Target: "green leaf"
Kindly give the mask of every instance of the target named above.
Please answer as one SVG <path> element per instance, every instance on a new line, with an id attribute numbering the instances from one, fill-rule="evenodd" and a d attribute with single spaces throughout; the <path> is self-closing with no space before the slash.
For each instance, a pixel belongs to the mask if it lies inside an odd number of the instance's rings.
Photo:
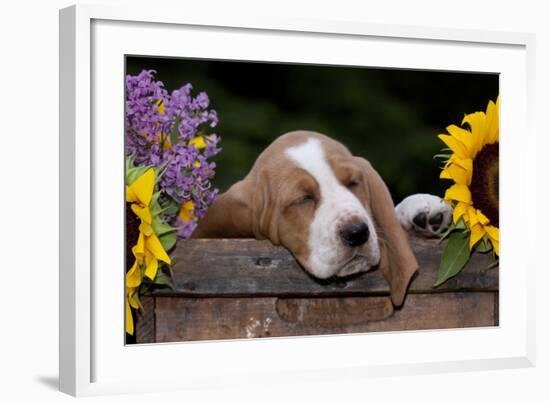
<path id="1" fill-rule="evenodd" d="M 139 298 L 138 292 L 137 291 L 133 294 L 132 298 L 138 305 L 140 310 L 143 310 L 143 306 Z"/>
<path id="2" fill-rule="evenodd" d="M 153 215 L 158 215 L 161 211 L 162 210 L 159 204 L 158 200 L 161 193 L 162 192 L 158 191 L 153 193 L 149 206 L 150 210 Z"/>
<path id="3" fill-rule="evenodd" d="M 469 241 L 470 233 L 469 231 L 463 231 L 459 232 L 453 232 L 450 236 L 446 247 L 443 253 L 437 278 L 434 287 L 437 287 L 456 275 L 464 268 L 470 257 Z"/>
<path id="4" fill-rule="evenodd" d="M 172 280 L 170 276 L 165 273 L 162 269 L 158 269 L 154 282 L 157 285 L 161 285 L 168 286 L 173 289 L 175 289 L 175 287 Z"/>
<path id="5" fill-rule="evenodd" d="M 447 230 L 442 234 L 441 235 L 440 239 L 440 243 L 444 240 L 453 232 L 459 230 L 465 230 L 466 228 L 465 224 L 461 218 L 456 224 L 451 222 L 451 223 Z"/>
<path id="6" fill-rule="evenodd" d="M 452 222 L 451 224 L 445 232 L 441 234 L 441 236 L 439 239 L 439 243 L 442 243 L 452 232 L 456 230 L 456 228 Z"/>
<path id="7" fill-rule="evenodd" d="M 135 155 L 130 155 L 132 156 L 128 156 L 125 161 L 125 171 L 127 171 L 134 167 L 134 165 Z"/>
<path id="8" fill-rule="evenodd" d="M 173 232 L 177 231 L 177 228 L 171 226 L 163 222 L 160 218 L 156 217 L 154 217 L 152 221 L 152 226 L 155 233 L 159 237 L 167 233 Z"/>
<path id="9" fill-rule="evenodd" d="M 461 217 L 460 220 L 455 224 L 454 225 L 455 229 L 463 230 L 466 229 L 466 226 L 463 219 Z"/>
<path id="10" fill-rule="evenodd" d="M 170 215 L 176 215 L 180 212 L 181 204 L 177 202 L 172 198 L 167 196 L 166 199 L 162 205 L 164 210 L 165 214 Z"/>
<path id="11" fill-rule="evenodd" d="M 135 181 L 148 170 L 152 167 L 148 166 L 141 166 L 139 167 L 133 167 L 126 170 L 126 185 L 130 185 Z"/>
<path id="12" fill-rule="evenodd" d="M 175 216 L 179 213 L 181 205 L 168 196 L 164 196 L 160 202 L 151 203 L 150 207 L 153 217 L 157 216 L 162 215 L 166 218 L 166 216 Z M 160 197 L 153 195 L 153 200 L 156 200 Z M 158 194 L 160 195 L 160 190 Z"/>
<path id="13" fill-rule="evenodd" d="M 179 141 L 179 126 L 181 121 L 181 117 L 182 116 L 178 115 L 175 120 L 174 123 L 171 128 L 170 136 L 170 140 L 172 144 L 172 145 L 176 145 Z"/>
<path id="14" fill-rule="evenodd" d="M 488 238 L 487 239 L 487 235 L 486 235 L 477 243 L 476 247 L 476 251 L 482 253 L 487 253 L 491 251 L 493 249 L 491 244 Z"/>
<path id="15" fill-rule="evenodd" d="M 168 232 L 162 235 L 158 236 L 159 240 L 164 248 L 167 252 L 171 250 L 176 243 L 177 239 L 176 234 L 173 230 L 172 232 Z"/>

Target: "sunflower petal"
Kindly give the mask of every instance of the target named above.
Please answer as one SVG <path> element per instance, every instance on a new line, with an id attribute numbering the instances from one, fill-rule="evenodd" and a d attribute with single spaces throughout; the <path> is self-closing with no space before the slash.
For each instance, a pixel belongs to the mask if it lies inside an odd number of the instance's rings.
<path id="1" fill-rule="evenodd" d="M 498 240 L 494 240 L 490 238 L 489 238 L 493 246 L 495 252 L 498 257 L 499 254 L 499 242 Z"/>
<path id="2" fill-rule="evenodd" d="M 487 142 L 486 139 L 487 130 L 486 129 L 486 117 L 485 113 L 481 112 L 476 112 L 466 115 L 464 118 L 462 124 L 468 123 L 471 129 L 472 134 L 473 138 L 472 149 L 471 147 L 472 153 L 470 156 L 475 156 Z"/>
<path id="3" fill-rule="evenodd" d="M 490 222 L 488 218 L 479 210 L 476 211 L 476 215 L 477 217 L 479 222 L 484 226 L 486 226 Z"/>
<path id="4" fill-rule="evenodd" d="M 132 249 L 133 254 L 138 258 L 143 257 L 145 253 L 145 238 L 144 234 L 140 232 L 137 243 L 136 244 Z"/>
<path id="5" fill-rule="evenodd" d="M 471 207 L 468 211 L 468 217 L 470 225 L 470 227 L 478 224 L 479 222 L 479 220 L 475 208 Z"/>
<path id="6" fill-rule="evenodd" d="M 468 186 L 461 184 L 455 184 L 445 191 L 445 200 L 455 200 L 461 202 L 467 203 L 471 203 L 471 194 Z"/>
<path id="7" fill-rule="evenodd" d="M 132 313 L 129 302 L 127 296 L 126 303 L 126 320 L 126 332 L 131 335 L 133 335 L 134 331 L 134 327 Z"/>
<path id="8" fill-rule="evenodd" d="M 152 280 L 154 280 L 158 269 L 158 260 L 152 253 L 148 252 L 146 254 L 146 264 L 145 275 Z"/>
<path id="9" fill-rule="evenodd" d="M 440 178 L 449 178 L 454 180 L 458 184 L 469 185 L 471 180 L 471 174 L 469 174 L 467 170 L 464 169 L 458 165 L 453 163 L 444 169 L 440 175 Z"/>
<path id="10" fill-rule="evenodd" d="M 468 153 L 465 145 L 461 142 L 452 136 L 448 135 L 441 134 L 437 137 L 444 142 L 453 152 L 456 155 L 460 158 L 468 158 Z"/>
<path id="11" fill-rule="evenodd" d="M 469 207 L 471 207 L 466 203 L 460 202 L 454 207 L 453 214 L 453 222 L 456 224 L 462 216 L 466 214 Z"/>
<path id="12" fill-rule="evenodd" d="M 131 288 L 138 287 L 141 283 L 141 270 L 138 262 L 137 259 L 134 263 L 134 264 L 130 270 L 126 273 L 126 286 Z"/>
<path id="13" fill-rule="evenodd" d="M 152 234 L 151 236 L 147 238 L 146 243 L 146 248 L 158 259 L 163 261 L 168 264 L 172 263 L 171 262 L 170 258 L 166 252 L 160 241 L 156 235 Z"/>
<path id="14" fill-rule="evenodd" d="M 471 232 L 469 244 L 470 249 L 472 249 L 475 244 L 485 235 L 485 232 L 483 228 L 484 227 L 479 224 L 475 224 L 470 227 Z"/>
<path id="15" fill-rule="evenodd" d="M 139 199 L 132 189 L 131 190 L 130 186 L 126 186 L 126 202 L 129 202 L 134 203 L 139 202 Z"/>
<path id="16" fill-rule="evenodd" d="M 499 230 L 498 228 L 491 225 L 487 226 L 486 225 L 485 229 L 489 237 L 489 239 L 497 241 L 499 241 Z"/>
<path id="17" fill-rule="evenodd" d="M 466 171 L 467 175 L 467 185 L 470 185 L 472 180 L 473 172 L 473 160 L 471 159 L 461 159 L 455 158 L 454 163 L 462 168 Z"/>
<path id="18" fill-rule="evenodd" d="M 472 146 L 474 142 L 474 139 L 471 133 L 463 128 L 459 127 L 455 125 L 448 125 L 447 130 L 452 136 L 463 144 L 466 149 L 468 154 L 472 156 L 471 152 Z"/>
<path id="19" fill-rule="evenodd" d="M 489 145 L 498 141 L 499 133 L 499 101 L 497 97 L 497 102 L 496 104 L 489 100 L 486 113 L 487 117 L 487 130 L 486 141 Z"/>
<path id="20" fill-rule="evenodd" d="M 144 221 L 142 221 L 139 227 L 139 229 L 146 237 L 150 236 L 153 232 L 153 228 L 152 228 L 151 224 L 148 223 Z"/>
<path id="21" fill-rule="evenodd" d="M 131 192 L 133 198 L 137 198 L 141 204 L 148 207 L 153 194 L 155 178 L 155 174 L 153 169 L 149 169 L 142 175 L 138 178 L 128 187 Z M 127 191 L 127 201 L 129 201 L 128 198 L 128 188 Z"/>
<path id="22" fill-rule="evenodd" d="M 461 167 L 470 173 L 470 175 L 472 174 L 473 170 L 473 160 L 468 158 L 466 159 L 462 159 L 456 158 L 453 160 L 453 164 L 454 163 Z"/>
<path id="23" fill-rule="evenodd" d="M 453 179 L 448 170 L 448 166 L 445 166 L 441 172 L 440 174 L 440 178 L 445 179 Z"/>
<path id="24" fill-rule="evenodd" d="M 149 224 L 151 224 L 152 220 L 152 216 L 150 210 L 148 206 L 144 207 L 143 207 L 138 204 L 135 203 L 131 205 L 131 207 L 132 211 L 143 221 L 144 221 Z"/>

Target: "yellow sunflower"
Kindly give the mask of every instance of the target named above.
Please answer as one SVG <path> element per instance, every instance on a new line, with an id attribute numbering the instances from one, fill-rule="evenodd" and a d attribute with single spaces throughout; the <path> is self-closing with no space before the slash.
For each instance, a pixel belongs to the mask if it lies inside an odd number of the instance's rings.
<path id="1" fill-rule="evenodd" d="M 441 134 L 437 136 L 449 147 L 452 152 L 441 173 L 440 178 L 453 180 L 454 184 L 445 191 L 445 200 L 454 206 L 453 220 L 456 225 L 461 218 L 470 231 L 469 246 L 471 250 L 481 240 L 490 241 L 496 254 L 499 255 L 499 99 L 495 102 L 489 101 L 486 112 L 476 112 L 465 116 L 460 127 L 455 125 L 451 125 L 447 127 L 448 134 Z"/>
<path id="2" fill-rule="evenodd" d="M 139 302 L 137 296 L 137 291 L 142 281 L 142 268 L 144 269 L 143 274 L 154 281 L 159 265 L 160 260 L 170 265 L 171 261 L 162 244 L 155 232 L 153 228 L 153 215 L 150 208 L 151 201 L 153 197 L 155 182 L 155 173 L 153 169 L 149 169 L 131 184 L 126 187 L 126 202 L 130 203 L 131 209 L 140 221 L 139 230 L 139 235 L 136 245 L 132 247 L 132 252 L 135 258 L 135 262 L 131 268 L 126 274 L 126 330 L 129 334 L 133 334 L 134 328 L 131 308 L 139 309 Z"/>

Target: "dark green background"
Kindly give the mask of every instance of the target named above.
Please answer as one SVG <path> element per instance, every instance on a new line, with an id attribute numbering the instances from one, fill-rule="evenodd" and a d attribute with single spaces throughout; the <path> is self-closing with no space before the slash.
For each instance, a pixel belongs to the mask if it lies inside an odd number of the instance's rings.
<path id="1" fill-rule="evenodd" d="M 498 93 L 498 74 L 484 74 L 329 66 L 139 57 L 127 57 L 127 74 L 137 74 L 143 69 L 155 69 L 158 77 L 170 92 L 188 82 L 192 83 L 195 95 L 201 91 L 207 92 L 220 120 L 214 131 L 220 135 L 222 151 L 215 159 L 217 167 L 213 184 L 223 191 L 246 174 L 261 151 L 280 135 L 291 130 L 304 129 L 318 131 L 341 141 L 355 154 L 368 158 L 387 183 L 396 202 L 412 193 L 427 192 L 442 195 L 447 184 L 438 179 L 439 163 L 432 157 L 445 146 L 437 137 L 450 123 L 460 124 L 465 113 L 484 111 L 489 100 L 496 100 Z"/>

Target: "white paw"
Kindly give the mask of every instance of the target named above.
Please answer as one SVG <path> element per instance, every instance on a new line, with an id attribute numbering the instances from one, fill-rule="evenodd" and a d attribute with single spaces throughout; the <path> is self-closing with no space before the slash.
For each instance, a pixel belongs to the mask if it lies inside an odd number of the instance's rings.
<path id="1" fill-rule="evenodd" d="M 436 237 L 442 234 L 449 226 L 452 220 L 452 208 L 440 198 L 436 196 L 428 194 L 414 194 L 406 198 L 395 207 L 396 214 L 403 228 L 408 231 L 412 230 L 426 237 Z"/>

